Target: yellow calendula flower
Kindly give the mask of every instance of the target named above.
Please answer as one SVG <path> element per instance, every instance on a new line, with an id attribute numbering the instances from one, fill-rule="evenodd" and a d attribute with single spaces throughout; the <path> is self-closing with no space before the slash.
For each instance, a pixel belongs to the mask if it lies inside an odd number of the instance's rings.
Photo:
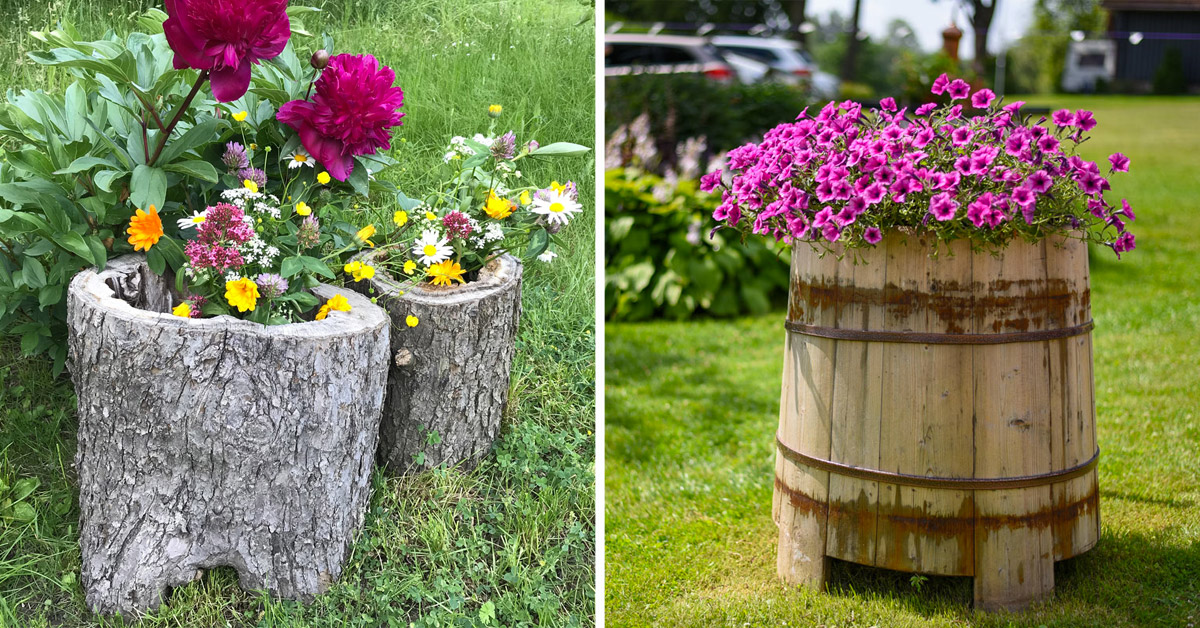
<path id="1" fill-rule="evenodd" d="M 531 197 L 530 192 L 527 190 L 521 193 L 519 197 L 519 201 L 521 205 L 528 205 L 531 201 Z"/>
<path id="2" fill-rule="evenodd" d="M 370 239 L 376 233 L 376 229 L 373 224 L 360 229 L 356 234 L 356 239 L 361 242 L 373 248 L 375 245 Z"/>
<path id="3" fill-rule="evenodd" d="M 375 269 L 371 266 L 356 260 L 349 263 L 344 266 L 344 272 L 353 276 L 355 282 L 370 278 L 375 275 Z"/>
<path id="4" fill-rule="evenodd" d="M 351 307 L 347 299 L 339 294 L 337 294 L 327 301 L 320 309 L 315 318 L 317 320 L 323 320 L 333 311 L 342 311 L 347 312 L 351 311 Z"/>
<path id="5" fill-rule="evenodd" d="M 437 285 L 449 286 L 454 281 L 461 283 L 465 283 L 463 277 L 463 270 L 458 263 L 451 260 L 444 260 L 446 261 L 431 265 L 427 272 L 432 279 L 431 284 Z"/>
<path id="6" fill-rule="evenodd" d="M 182 302 L 172 310 L 172 314 L 179 317 L 187 318 L 191 318 L 191 309 L 190 305 L 186 302 Z"/>
<path id="7" fill-rule="evenodd" d="M 412 260 L 407 260 L 404 264 L 403 268 L 403 272 L 408 275 L 412 275 L 415 271 L 417 267 L 417 263 Z"/>
<path id="8" fill-rule="evenodd" d="M 514 207 L 512 203 L 507 199 L 497 196 L 494 190 L 489 190 L 489 194 L 485 202 L 484 210 L 487 215 L 494 219 L 500 220 L 508 217 L 513 213 Z"/>
<path id="9" fill-rule="evenodd" d="M 239 122 L 245 121 L 248 116 L 248 112 L 243 110 L 237 113 L 233 114 L 233 119 Z"/>
<path id="10" fill-rule="evenodd" d="M 317 175 L 317 179 L 320 184 L 324 185 L 328 185 L 331 181 L 331 177 L 327 171 L 323 171 Z"/>
<path id="11" fill-rule="evenodd" d="M 249 179 L 244 179 L 243 184 L 244 188 L 251 191 L 253 193 L 259 193 L 259 188 L 257 183 Z"/>
<path id="12" fill-rule="evenodd" d="M 311 208 L 304 202 L 300 202 L 295 205 L 295 209 L 296 213 L 300 216 L 305 217 L 309 216 L 312 212 Z"/>
<path id="13" fill-rule="evenodd" d="M 488 114 L 490 117 L 497 118 L 502 114 L 503 108 L 500 104 L 493 104 L 488 107 Z"/>
<path id="14" fill-rule="evenodd" d="M 565 192 L 567 186 L 556 181 L 552 181 L 549 188 L 561 194 Z"/>
<path id="15" fill-rule="evenodd" d="M 237 308 L 241 312 L 254 311 L 257 300 L 260 296 L 257 284 L 253 280 L 246 278 L 226 282 L 226 290 L 225 297 L 230 306 Z"/>
<path id="16" fill-rule="evenodd" d="M 406 318 L 406 323 L 408 327 L 412 328 L 418 326 L 419 322 L 418 317 L 409 314 Z"/>
<path id="17" fill-rule="evenodd" d="M 408 215 L 406 211 L 402 210 L 397 210 L 399 211 L 394 212 L 393 218 L 393 222 L 399 227 L 404 226 L 408 221 Z"/>
<path id="18" fill-rule="evenodd" d="M 155 208 L 152 204 L 148 213 L 141 209 L 137 209 L 135 214 L 130 220 L 130 225 L 127 230 L 129 243 L 133 246 L 135 251 L 147 251 L 160 240 L 164 233 L 161 220 Z"/>

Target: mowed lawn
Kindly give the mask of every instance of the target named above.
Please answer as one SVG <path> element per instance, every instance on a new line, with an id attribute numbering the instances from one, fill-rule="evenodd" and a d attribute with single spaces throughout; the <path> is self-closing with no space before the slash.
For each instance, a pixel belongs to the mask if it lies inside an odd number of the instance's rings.
<path id="1" fill-rule="evenodd" d="M 339 582 L 308 606 L 269 598 L 261 593 L 240 591 L 233 569 L 212 570 L 196 583 L 173 590 L 166 604 L 139 624 L 150 627 L 263 627 L 584 626 L 594 624 L 595 489 L 594 155 L 521 165 L 540 182 L 576 180 L 586 212 L 560 233 L 566 241 L 552 265 L 536 261 L 526 268 L 521 322 L 509 405 L 495 449 L 474 472 L 446 469 L 398 479 L 377 471 L 367 521 Z M 382 175 L 412 197 L 427 193 L 450 136 L 487 131 L 487 106 L 504 106 L 497 132 L 513 129 L 520 138 L 594 145 L 594 8 L 575 0 L 381 0 L 353 3 L 292 0 L 325 8 L 324 14 L 304 16 L 305 26 L 316 34 L 327 28 L 339 43 L 336 52 L 372 53 L 394 69 L 405 95 L 405 117 L 392 153 L 400 164 Z M 0 628 L 122 626 L 120 619 L 93 617 L 86 608 L 79 580 L 78 511 L 73 463 L 76 427 L 74 394 L 67 376 L 52 378 L 47 360 L 23 358 L 15 342 L 0 341 L 0 479 L 6 487 L 23 478 L 39 478 L 40 484 L 29 499 L 38 513 L 35 524 L 16 526 L 0 517 Z M 100 37 L 108 28 L 127 33 L 141 10 L 162 3 L 143 0 L 67 0 L 51 3 L 22 3 L 0 23 L 0 88 L 62 90 L 71 77 L 63 72 L 46 72 L 19 57 L 38 44 L 25 33 L 71 19 L 85 36 Z M 391 216 L 386 204 L 364 203 L 363 210 Z M 306 53 L 318 46 L 311 39 L 300 46 Z"/>
<path id="2" fill-rule="evenodd" d="M 1092 551 L 1056 565 L 1054 598 L 1021 615 L 991 615 L 973 612 L 971 579 L 938 577 L 915 581 L 908 575 L 835 561 L 827 595 L 785 587 L 775 577 L 776 528 L 771 517 L 772 475 L 782 361 L 783 313 L 739 320 L 607 325 L 606 330 L 606 618 L 609 626 L 673 625 L 678 626 L 1188 626 L 1200 624 L 1200 317 L 1200 125 L 1200 99 L 1109 97 L 1026 97 L 1033 104 L 1093 110 L 1100 124 L 1082 150 L 1086 157 L 1106 164 L 1108 154 L 1119 150 L 1132 158 L 1132 173 L 1114 178 L 1112 196 L 1128 198 L 1137 212 L 1137 249 L 1118 262 L 1109 249 L 1093 248 L 1091 258 L 1100 468 L 1102 538 Z"/>

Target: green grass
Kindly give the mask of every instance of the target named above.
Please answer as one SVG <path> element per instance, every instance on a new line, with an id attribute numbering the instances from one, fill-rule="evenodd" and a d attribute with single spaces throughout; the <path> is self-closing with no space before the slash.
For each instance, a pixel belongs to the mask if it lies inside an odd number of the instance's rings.
<path id="1" fill-rule="evenodd" d="M 366 525 L 338 584 L 308 607 L 240 590 L 232 569 L 213 570 L 197 583 L 174 590 L 166 604 L 142 621 L 144 626 L 283 626 L 588 625 L 594 623 L 594 418 L 595 414 L 594 235 L 594 159 L 562 159 L 539 168 L 538 179 L 577 180 L 586 212 L 562 233 L 567 242 L 552 265 L 535 262 L 525 273 L 524 303 L 510 402 L 494 452 L 474 471 L 440 470 L 401 480 L 377 472 Z M 304 19 L 311 31 L 327 26 L 345 52 L 370 52 L 395 69 L 405 94 L 405 119 L 393 154 L 401 163 L 384 175 L 413 197 L 428 186 L 450 136 L 487 130 L 486 106 L 495 103 L 505 106 L 501 124 L 526 139 L 594 144 L 594 60 L 592 6 L 574 1 L 381 0 L 370 3 L 325 2 L 328 14 Z M 0 524 L 0 626 L 113 626 L 121 621 L 93 617 L 85 607 L 79 582 L 78 509 L 72 462 L 75 450 L 75 399 L 68 379 L 52 377 L 47 362 L 22 358 L 11 342 L 0 350 L 0 481 L 36 476 L 42 482 L 31 498 L 38 516 L 33 526 Z M 0 28 L 0 63 L 11 70 L 0 76 L 0 88 L 61 89 L 69 77 L 17 60 L 35 44 L 24 32 L 67 18 L 89 35 L 130 28 L 138 11 L 155 3 L 120 0 L 61 0 L 18 9 Z"/>
<path id="2" fill-rule="evenodd" d="M 775 577 L 776 528 L 771 518 L 772 475 L 782 359 L 782 314 L 738 320 L 606 325 L 606 622 L 612 626 L 672 625 L 677 626 L 809 625 L 864 626 L 1188 626 L 1200 622 L 1200 341 L 1200 174 L 1194 149 L 1200 101 L 1196 99 L 1027 97 L 1030 103 L 1093 109 L 1100 124 L 1082 150 L 1089 159 L 1101 160 L 1118 149 L 1133 158 L 1132 173 L 1114 179 L 1112 195 L 1129 198 L 1139 218 L 1134 227 L 1140 248 L 1118 263 L 1109 250 L 1092 250 L 1098 438 L 1103 452 L 1099 468 L 1102 538 L 1092 551 L 1056 566 L 1054 597 L 1023 614 L 989 616 L 971 611 L 972 585 L 968 578 L 931 577 L 917 591 L 908 575 L 835 561 L 827 594 L 785 587 Z"/>

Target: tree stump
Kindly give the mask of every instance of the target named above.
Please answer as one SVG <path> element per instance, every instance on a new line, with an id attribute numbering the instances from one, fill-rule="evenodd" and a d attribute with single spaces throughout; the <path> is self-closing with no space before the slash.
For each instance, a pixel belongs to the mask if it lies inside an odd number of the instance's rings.
<path id="1" fill-rule="evenodd" d="M 500 420 L 507 401 L 516 333 L 521 312 L 521 283 L 523 268 L 520 261 L 508 254 L 493 261 L 470 283 L 445 287 L 396 280 L 374 261 L 378 253 L 366 252 L 360 257 L 377 268 L 375 277 L 354 284 L 355 288 L 378 298 L 378 303 L 387 310 L 396 329 L 392 335 L 392 357 L 381 430 L 379 458 L 391 470 L 400 474 L 417 472 L 445 464 L 471 468 L 488 452 L 499 431 Z M 409 315 L 419 318 L 416 328 L 407 325 Z"/>
<path id="2" fill-rule="evenodd" d="M 302 600 L 324 591 L 339 575 L 353 538 L 363 521 L 383 399 L 390 332 L 384 312 L 359 295 L 342 289 L 353 309 L 319 321 L 268 327 L 226 316 L 193 320 L 167 314 L 173 298 L 165 280 L 150 273 L 141 255 L 113 259 L 105 271 L 85 270 L 72 279 L 68 294 L 70 366 L 78 398 L 79 432 L 76 462 L 80 483 L 82 578 L 88 606 L 97 612 L 137 615 L 159 604 L 167 588 L 193 581 L 206 569 L 224 566 L 236 568 L 243 589 L 266 589 L 273 596 Z M 313 291 L 325 300 L 339 291 L 324 284 Z"/>

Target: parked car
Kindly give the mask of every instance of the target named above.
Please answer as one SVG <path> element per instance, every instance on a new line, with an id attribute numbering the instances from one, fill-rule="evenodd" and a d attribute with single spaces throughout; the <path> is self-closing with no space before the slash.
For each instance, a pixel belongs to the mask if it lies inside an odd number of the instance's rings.
<path id="1" fill-rule="evenodd" d="M 617 76 L 640 73 L 659 74 L 700 73 L 716 81 L 727 82 L 742 80 L 735 65 L 726 60 L 717 48 L 701 37 L 668 36 L 639 34 L 606 34 L 605 39 L 605 76 Z M 750 74 L 760 70 L 765 74 L 767 69 L 765 65 L 747 58 L 735 60 L 743 73 Z"/>
<path id="2" fill-rule="evenodd" d="M 833 75 L 820 71 L 810 54 L 801 47 L 798 42 L 782 38 L 769 38 L 745 36 L 716 36 L 711 38 L 712 44 L 722 51 L 753 59 L 766 64 L 777 72 L 809 81 L 810 86 L 815 96 L 826 98 L 837 98 L 841 82 Z"/>

